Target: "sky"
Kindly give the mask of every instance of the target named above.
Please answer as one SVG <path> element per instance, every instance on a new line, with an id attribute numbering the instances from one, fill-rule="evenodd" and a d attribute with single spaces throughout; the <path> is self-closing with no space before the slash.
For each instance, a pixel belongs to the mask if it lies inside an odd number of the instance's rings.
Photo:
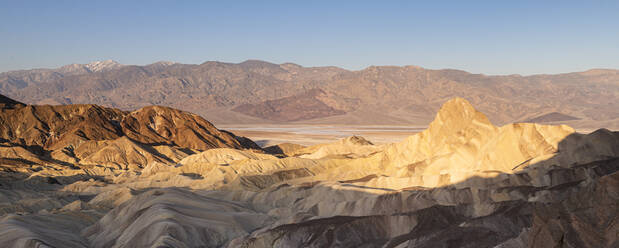
<path id="1" fill-rule="evenodd" d="M 157 1 L 14 1 L 0 0 L 0 71 L 37 68 L 54 68 L 69 64 L 111 59 L 121 63 L 142 65 L 160 61 L 171 61 L 190 64 L 200 64 L 207 61 L 240 62 L 250 59 L 257 59 L 277 63 L 291 62 L 305 66 L 337 66 L 355 71 L 373 65 L 415 65 L 433 69 L 450 68 L 485 74 L 546 74 L 579 71 L 595 68 L 619 69 L 619 1 Z"/>

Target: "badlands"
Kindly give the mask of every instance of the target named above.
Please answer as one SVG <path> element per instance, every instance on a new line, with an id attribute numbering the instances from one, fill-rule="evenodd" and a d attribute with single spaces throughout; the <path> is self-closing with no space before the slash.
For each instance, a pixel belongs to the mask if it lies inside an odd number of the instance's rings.
<path id="1" fill-rule="evenodd" d="M 377 144 L 356 135 L 336 142 L 309 146 L 282 144 L 263 149 L 251 140 L 217 128 L 200 116 L 171 108 L 154 106 L 128 111 L 94 105 L 27 105 L 2 96 L 0 102 L 0 245 L 7 247 L 413 247 L 619 247 L 619 132 L 600 129 L 587 134 L 578 133 L 569 126 L 518 123 L 496 126 L 464 98 L 453 98 L 442 105 L 428 128 L 397 143 Z"/>

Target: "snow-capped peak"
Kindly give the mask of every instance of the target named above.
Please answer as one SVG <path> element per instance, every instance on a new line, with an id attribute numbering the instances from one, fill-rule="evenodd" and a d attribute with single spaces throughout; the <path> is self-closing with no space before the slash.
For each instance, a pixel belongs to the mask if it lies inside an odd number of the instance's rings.
<path id="1" fill-rule="evenodd" d="M 123 65 L 113 60 L 105 60 L 103 61 L 97 61 L 89 63 L 84 65 L 87 69 L 93 72 L 96 72 L 109 69 L 113 69 L 118 68 L 122 66 Z"/>

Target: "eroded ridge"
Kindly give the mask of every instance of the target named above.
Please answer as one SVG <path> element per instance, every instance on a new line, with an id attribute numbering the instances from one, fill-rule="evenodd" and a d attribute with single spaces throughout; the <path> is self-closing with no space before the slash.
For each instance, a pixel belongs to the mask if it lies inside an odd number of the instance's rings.
<path id="1" fill-rule="evenodd" d="M 334 143 L 307 147 L 287 145 L 270 155 L 249 140 L 215 128 L 212 124 L 196 115 L 164 107 L 150 107 L 130 112 L 90 105 L 50 106 L 33 106 L 10 102 L 0 113 L 3 143 L 0 147 L 0 243 L 10 246 L 93 247 L 509 247 L 618 247 L 619 133 L 603 129 L 587 134 L 576 133 L 571 127 L 520 123 L 496 126 L 462 97 L 444 103 L 429 128 L 398 143 L 377 146 L 361 137 L 350 137 Z"/>

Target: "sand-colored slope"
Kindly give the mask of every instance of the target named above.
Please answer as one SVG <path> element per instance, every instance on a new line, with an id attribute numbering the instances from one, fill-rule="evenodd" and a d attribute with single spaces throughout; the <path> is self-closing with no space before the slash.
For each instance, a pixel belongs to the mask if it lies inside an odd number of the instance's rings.
<path id="1" fill-rule="evenodd" d="M 376 146 L 362 137 L 356 136 L 351 136 L 333 143 L 315 145 L 296 150 L 289 153 L 292 156 L 297 156 L 312 159 L 318 159 L 328 157 L 346 156 L 350 158 L 364 157 L 377 152 L 383 149 L 379 146 Z"/>
<path id="2" fill-rule="evenodd" d="M 267 154 L 262 154 L 254 153 L 250 151 L 243 151 L 232 149 L 220 148 L 222 149 L 213 149 L 202 152 L 201 153 L 189 156 L 183 159 L 178 163 L 181 165 L 193 165 L 203 163 L 207 163 L 219 165 L 227 165 L 234 161 L 241 160 L 246 160 L 250 159 L 255 160 L 259 160 L 276 159 L 275 157 Z"/>
<path id="3" fill-rule="evenodd" d="M 306 146 L 301 145 L 292 143 L 281 143 L 279 144 L 267 147 L 264 148 L 265 152 L 272 154 L 279 155 L 294 156 L 295 152 L 302 149 L 306 147 Z"/>
<path id="4" fill-rule="evenodd" d="M 79 163 L 85 165 L 100 165 L 105 167 L 109 167 L 117 169 L 137 169 L 142 168 L 151 163 L 159 162 L 160 163 L 173 163 L 178 161 L 177 157 L 170 158 L 160 153 L 154 148 L 134 141 L 126 137 L 122 137 L 114 140 L 96 141 L 88 141 L 82 144 L 74 151 L 75 155 L 79 160 Z M 169 154 L 184 154 L 184 156 L 189 156 L 177 148 L 170 147 Z"/>
<path id="5" fill-rule="evenodd" d="M 0 208 L 4 214 L 0 224 L 6 231 L 0 233 L 0 242 L 31 245 L 105 247 L 145 247 L 158 246 L 181 247 L 445 247 L 453 246 L 488 247 L 553 247 L 560 244 L 573 247 L 613 247 L 617 245 L 616 232 L 617 215 L 615 178 L 619 170 L 619 134 L 605 129 L 588 134 L 575 133 L 570 127 L 519 123 L 496 127 L 466 100 L 458 98 L 445 102 L 428 129 L 397 143 L 378 147 L 358 136 L 333 143 L 304 148 L 301 155 L 280 158 L 247 150 L 227 148 L 210 149 L 191 155 L 186 150 L 140 143 L 126 137 L 108 141 L 86 141 L 72 153 L 81 161 L 93 161 L 90 166 L 63 169 L 58 165 L 36 171 L 24 169 L 22 177 L 11 177 L 0 171 Z M 94 165 L 119 162 L 146 166 L 129 166 L 130 170 L 111 169 Z M 82 232 L 66 227 L 78 213 L 84 216 L 75 222 Z M 146 124 L 160 137 L 166 132 Z M 20 212 L 24 217 L 9 215 Z"/>
<path id="6" fill-rule="evenodd" d="M 472 176 L 482 176 L 486 173 L 493 172 L 513 173 L 540 159 L 547 159 L 558 150 L 559 142 L 575 132 L 568 126 L 547 126 L 529 123 L 510 124 L 500 127 L 493 126 L 484 115 L 476 110 L 465 99 L 457 98 L 445 103 L 428 129 L 419 134 L 411 136 L 402 142 L 386 147 L 384 159 L 390 169 L 396 169 L 400 175 L 428 177 L 416 186 L 437 186 L 456 183 Z"/>
<path id="7" fill-rule="evenodd" d="M 93 247 L 220 247 L 227 243 L 231 238 L 247 234 L 263 225 L 269 216 L 254 211 L 242 205 L 202 196 L 186 191 L 174 189 L 162 189 L 149 191 L 140 195 L 111 211 L 94 225 L 84 230 L 82 234 L 88 238 Z"/>

